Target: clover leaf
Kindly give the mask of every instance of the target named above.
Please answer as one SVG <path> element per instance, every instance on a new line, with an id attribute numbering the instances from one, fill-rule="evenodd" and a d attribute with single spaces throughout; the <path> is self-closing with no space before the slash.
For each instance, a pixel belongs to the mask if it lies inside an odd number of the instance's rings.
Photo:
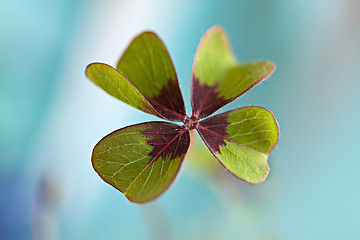
<path id="1" fill-rule="evenodd" d="M 103 180 L 125 194 L 130 201 L 140 203 L 148 202 L 162 194 L 173 182 L 181 166 L 190 144 L 190 131 L 196 129 L 210 151 L 223 166 L 236 177 L 253 184 L 263 182 L 269 173 L 267 158 L 279 139 L 279 127 L 273 114 L 263 107 L 253 106 L 239 108 L 210 117 L 215 111 L 234 100 L 271 75 L 275 68 L 274 64 L 268 61 L 260 61 L 243 64 L 238 62 L 232 52 L 228 38 L 224 30 L 219 26 L 214 26 L 205 33 L 195 55 L 191 77 L 191 104 L 193 112 L 191 117 L 187 116 L 175 69 L 166 47 L 156 34 L 149 32 L 143 32 L 132 41 L 118 63 L 116 69 L 104 63 L 93 63 L 87 66 L 86 75 L 98 86 L 114 97 L 140 110 L 168 121 L 183 122 L 182 126 L 174 123 L 155 121 L 138 124 L 119 129 L 102 138 L 94 148 L 92 156 L 92 163 L 95 170 Z"/>

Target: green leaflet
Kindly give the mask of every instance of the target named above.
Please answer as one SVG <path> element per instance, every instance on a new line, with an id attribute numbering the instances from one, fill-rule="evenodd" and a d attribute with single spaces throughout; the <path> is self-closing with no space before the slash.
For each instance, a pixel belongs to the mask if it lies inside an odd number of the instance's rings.
<path id="1" fill-rule="evenodd" d="M 114 97 L 140 110 L 154 115 L 159 117 L 159 115 L 153 108 L 149 103 L 129 81 L 121 74 L 116 70 L 110 66 L 106 64 L 102 63 L 93 63 L 88 65 L 86 69 L 86 74 L 90 80 L 109 94 Z"/>
<path id="2" fill-rule="evenodd" d="M 214 26 L 203 36 L 194 59 L 192 77 L 192 89 L 191 98 L 194 115 L 200 118 L 206 117 L 228 103 L 232 101 L 268 77 L 273 72 L 275 68 L 274 64 L 268 61 L 258 61 L 247 64 L 240 64 L 234 56 L 227 36 L 223 29 L 218 26 Z"/>
<path id="3" fill-rule="evenodd" d="M 103 138 L 95 147 L 93 151 L 92 158 L 93 167 L 102 179 L 125 194 L 130 201 L 141 203 L 149 201 L 155 198 L 168 188 L 174 179 L 184 158 L 190 142 L 189 132 L 177 125 L 171 123 L 161 122 L 148 122 L 127 127 L 117 130 Z M 163 133 L 167 133 L 166 137 Z"/>
<path id="4" fill-rule="evenodd" d="M 129 79 L 140 92 L 147 97 L 152 97 L 160 94 L 161 89 L 168 84 L 168 80 L 177 81 L 176 72 L 168 52 L 161 40 L 152 32 L 143 32 L 132 41 L 120 59 L 116 68 L 120 72 L 128 79 Z"/>
<path id="5" fill-rule="evenodd" d="M 218 82 L 221 78 L 231 67 L 235 67 L 238 63 L 233 53 L 228 39 L 225 32 L 222 27 L 218 26 L 214 26 L 207 31 L 202 38 L 200 42 L 194 59 L 193 68 L 193 75 L 198 78 L 201 84 L 205 84 L 211 86 Z"/>
<path id="6" fill-rule="evenodd" d="M 265 108 L 254 106 L 236 109 L 211 117 L 200 122 L 198 129 L 200 135 L 213 154 L 233 175 L 246 181 L 254 184 L 262 182 L 267 176 L 269 169 L 267 162 L 268 155 L 276 144 L 279 137 L 279 128 L 275 118 L 270 111 Z"/>
<path id="7" fill-rule="evenodd" d="M 123 74 L 145 97 L 162 116 L 165 119 L 173 121 L 181 121 L 186 115 L 185 106 L 183 100 L 174 66 L 166 47 L 156 34 L 149 32 L 144 32 L 135 38 L 130 44 L 122 56 L 117 65 L 117 70 Z"/>

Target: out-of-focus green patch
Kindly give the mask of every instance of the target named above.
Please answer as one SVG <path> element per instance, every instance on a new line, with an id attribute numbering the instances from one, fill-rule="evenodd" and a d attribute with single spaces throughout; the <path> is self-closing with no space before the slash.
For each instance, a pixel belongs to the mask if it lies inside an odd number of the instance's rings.
<path id="1" fill-rule="evenodd" d="M 192 140 L 193 142 L 193 146 L 191 146 L 187 155 L 187 158 L 190 163 L 189 169 L 192 171 L 194 170 L 195 174 L 200 174 L 212 177 L 219 169 L 223 170 L 223 169 L 220 164 L 216 162 L 216 159 L 209 150 L 201 139 L 201 138 L 197 137 Z M 194 134 L 190 136 L 195 138 L 195 131 Z"/>

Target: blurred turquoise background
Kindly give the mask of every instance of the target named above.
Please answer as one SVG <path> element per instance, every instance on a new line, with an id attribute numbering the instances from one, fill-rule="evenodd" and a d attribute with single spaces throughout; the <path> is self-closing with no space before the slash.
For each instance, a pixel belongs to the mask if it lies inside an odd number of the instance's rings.
<path id="1" fill-rule="evenodd" d="M 360 1 L 348 0 L 289 1 L 285 0 L 199 1 L 147 1 L 143 0 L 123 1 L 78 0 L 48 1 L 0 0 L 0 239 L 252 239 L 360 239 L 360 190 L 358 176 L 360 172 L 360 160 L 357 148 L 359 144 L 360 90 L 359 68 L 360 64 Z M 273 111 L 279 122 L 281 130 L 280 141 L 270 156 L 270 175 L 264 183 L 254 186 L 229 177 L 224 169 L 221 178 L 192 167 L 197 159 L 187 158 L 179 175 L 170 189 L 155 201 L 145 205 L 136 205 L 128 202 L 124 196 L 102 181 L 91 167 L 90 157 L 93 146 L 109 132 L 128 125 L 156 119 L 115 100 L 85 78 L 84 71 L 87 64 L 97 61 L 114 65 L 131 39 L 143 30 L 154 30 L 164 40 L 175 63 L 187 108 L 190 113 L 190 74 L 193 57 L 198 43 L 204 32 L 214 24 L 221 24 L 228 32 L 238 59 L 242 61 L 269 59 L 278 65 L 272 77 L 220 111 L 247 105 L 261 105 Z"/>

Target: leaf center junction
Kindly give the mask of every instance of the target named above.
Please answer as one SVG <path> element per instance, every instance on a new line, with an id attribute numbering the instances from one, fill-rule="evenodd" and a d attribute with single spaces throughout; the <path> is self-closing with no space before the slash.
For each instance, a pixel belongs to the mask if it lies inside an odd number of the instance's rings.
<path id="1" fill-rule="evenodd" d="M 186 128 L 190 130 L 191 130 L 195 129 L 198 125 L 198 122 L 199 118 L 193 115 L 192 116 L 190 119 L 187 115 L 183 120 L 183 122 Z"/>

